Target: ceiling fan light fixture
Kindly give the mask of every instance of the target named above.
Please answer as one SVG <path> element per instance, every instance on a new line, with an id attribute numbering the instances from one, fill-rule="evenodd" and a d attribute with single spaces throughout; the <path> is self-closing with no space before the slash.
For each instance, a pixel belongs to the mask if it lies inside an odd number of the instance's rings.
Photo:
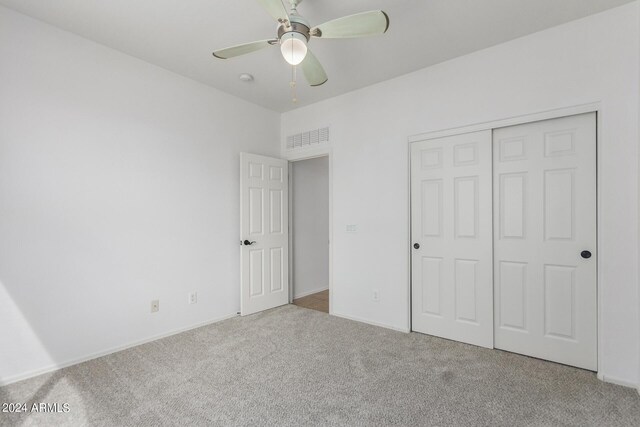
<path id="1" fill-rule="evenodd" d="M 327 39 L 355 38 L 385 34 L 389 28 L 389 17 L 383 10 L 373 10 L 354 14 L 331 20 L 313 27 L 304 17 L 298 14 L 297 7 L 303 0 L 288 0 L 291 6 L 288 12 L 282 0 L 258 0 L 266 11 L 278 22 L 276 37 L 233 46 L 227 48 L 214 51 L 213 56 L 220 59 L 227 59 L 251 53 L 278 44 L 280 45 L 282 55 L 286 62 L 291 65 L 291 83 L 294 101 L 295 97 L 296 78 L 297 70 L 296 65 L 300 65 L 301 70 L 310 86 L 319 86 L 325 84 L 328 80 L 327 74 L 311 49 L 307 50 L 307 44 L 312 38 Z"/>
<path id="2" fill-rule="evenodd" d="M 282 55 L 287 62 L 292 65 L 298 65 L 303 61 L 307 53 L 307 40 L 305 36 L 297 32 L 293 31 L 283 34 L 280 39 Z"/>

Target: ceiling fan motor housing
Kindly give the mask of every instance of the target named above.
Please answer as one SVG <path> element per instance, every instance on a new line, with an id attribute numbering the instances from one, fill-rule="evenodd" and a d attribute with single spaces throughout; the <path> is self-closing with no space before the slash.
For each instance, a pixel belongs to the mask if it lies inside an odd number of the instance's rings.
<path id="1" fill-rule="evenodd" d="M 310 24 L 304 18 L 299 15 L 295 14 L 291 14 L 289 17 L 289 22 L 279 25 L 278 30 L 278 39 L 282 41 L 282 36 L 288 33 L 294 32 L 302 35 L 306 38 L 307 42 L 310 40 Z"/>

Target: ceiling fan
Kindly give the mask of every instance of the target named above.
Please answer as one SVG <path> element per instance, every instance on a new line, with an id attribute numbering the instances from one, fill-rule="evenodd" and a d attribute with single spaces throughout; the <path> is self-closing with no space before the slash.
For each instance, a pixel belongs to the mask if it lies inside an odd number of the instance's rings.
<path id="1" fill-rule="evenodd" d="M 285 60 L 293 66 L 300 64 L 306 79 L 311 86 L 318 86 L 324 84 L 328 79 L 324 69 L 318 60 L 306 46 L 312 37 L 321 38 L 351 38 L 375 35 L 385 33 L 389 26 L 389 19 L 386 13 L 380 10 L 375 10 L 356 14 L 332 20 L 312 28 L 308 21 L 297 12 L 297 7 L 303 0 L 289 0 L 291 5 L 290 11 L 288 14 L 281 0 L 257 0 L 278 23 L 277 32 L 277 38 L 262 40 L 230 47 L 213 52 L 215 58 L 226 59 L 250 53 L 273 45 L 280 44 L 282 54 Z"/>

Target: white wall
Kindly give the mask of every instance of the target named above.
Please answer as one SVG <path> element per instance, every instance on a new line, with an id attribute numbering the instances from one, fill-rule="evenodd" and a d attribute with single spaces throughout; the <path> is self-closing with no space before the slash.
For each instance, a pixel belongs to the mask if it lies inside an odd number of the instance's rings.
<path id="1" fill-rule="evenodd" d="M 300 297 L 324 290 L 329 288 L 329 162 L 327 156 L 290 163 L 293 177 L 293 195 L 292 199 L 293 211 L 293 282 L 294 298 Z"/>
<path id="2" fill-rule="evenodd" d="M 0 240 L 0 382 L 6 382 L 57 365 L 175 330 L 235 314 L 239 310 L 238 183 L 240 150 L 273 156 L 279 153 L 279 115 L 115 51 L 0 7 Z M 160 313 L 150 314 L 150 300 L 160 299 Z M 198 304 L 187 305 L 187 293 L 198 291 Z"/>
<path id="3" fill-rule="evenodd" d="M 600 230 L 599 241 L 601 306 L 600 373 L 609 380 L 636 384 L 638 377 L 638 182 L 639 34 L 638 1 L 612 10 L 519 39 L 284 114 L 281 136 L 331 123 L 333 186 L 333 274 L 332 300 L 334 313 L 403 330 L 409 329 L 409 249 L 408 136 L 417 134 L 594 102 L 601 104 L 600 155 Z M 346 224 L 358 224 L 358 233 L 345 233 Z M 380 292 L 380 302 L 371 300 L 374 288 Z"/>

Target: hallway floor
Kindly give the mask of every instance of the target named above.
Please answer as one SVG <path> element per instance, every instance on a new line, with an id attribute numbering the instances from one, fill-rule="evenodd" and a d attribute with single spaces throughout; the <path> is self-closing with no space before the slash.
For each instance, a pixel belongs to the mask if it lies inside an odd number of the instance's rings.
<path id="1" fill-rule="evenodd" d="M 329 313 L 329 289 L 324 291 L 320 292 L 296 299 L 294 299 L 293 304 L 297 306 L 315 310 L 327 313 Z"/>

